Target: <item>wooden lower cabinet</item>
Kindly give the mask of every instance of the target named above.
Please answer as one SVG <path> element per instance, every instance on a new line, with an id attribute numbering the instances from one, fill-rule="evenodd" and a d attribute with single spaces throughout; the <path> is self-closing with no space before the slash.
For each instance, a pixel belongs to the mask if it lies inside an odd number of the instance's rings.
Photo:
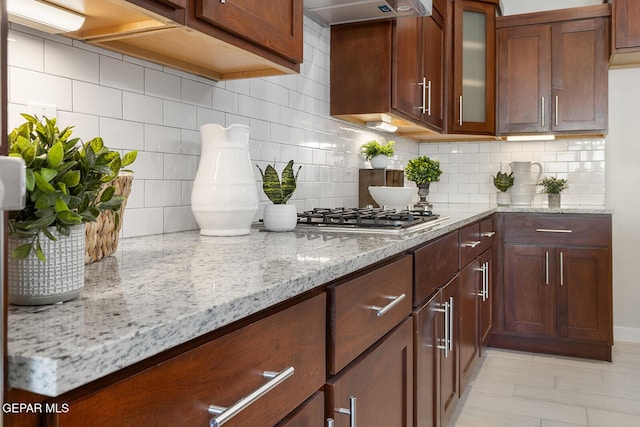
<path id="1" fill-rule="evenodd" d="M 348 426 L 387 427 L 391 426 L 408 427 L 413 425 L 413 360 L 412 319 L 409 317 L 382 339 L 371 349 L 367 351 L 337 375 L 329 379 L 325 386 L 327 417 L 335 419 L 335 427 Z"/>
<path id="2" fill-rule="evenodd" d="M 517 350 L 532 351 L 611 361 L 611 347 L 613 343 L 612 308 L 611 215 L 566 215 L 504 214 L 499 222 L 503 224 L 505 241 L 499 249 L 503 263 L 502 275 L 496 286 L 495 311 L 489 345 Z"/>
<path id="3" fill-rule="evenodd" d="M 456 276 L 422 305 L 414 310 L 413 314 L 414 322 L 414 346 L 415 350 L 414 361 L 415 376 L 414 391 L 414 407 L 415 427 L 446 426 L 452 415 L 459 398 L 459 392 L 458 321 L 456 316 L 460 287 L 460 277 Z"/>
<path id="4" fill-rule="evenodd" d="M 464 391 L 471 378 L 480 353 L 478 324 L 479 316 L 479 288 L 481 277 L 481 273 L 479 260 L 475 259 L 464 268 L 459 274 L 460 286 L 459 302 L 456 310 L 459 323 L 459 360 L 460 370 L 459 374 L 460 380 L 460 394 Z"/>
<path id="5" fill-rule="evenodd" d="M 313 396 L 308 399 L 293 412 L 277 425 L 277 427 L 324 427 L 324 408 L 325 400 L 323 392 L 316 392 Z"/>
<path id="6" fill-rule="evenodd" d="M 264 371 L 281 372 L 293 368 L 293 373 L 228 421 L 226 426 L 267 426 L 276 424 L 322 387 L 325 380 L 326 294 L 322 293 L 239 329 L 109 386 L 72 399 L 62 394 L 56 401 L 70 404 L 67 414 L 54 414 L 47 420 L 44 425 L 85 427 L 90 426 L 207 426 L 213 417 L 207 412 L 210 405 L 229 407 L 273 379 L 263 376 Z"/>

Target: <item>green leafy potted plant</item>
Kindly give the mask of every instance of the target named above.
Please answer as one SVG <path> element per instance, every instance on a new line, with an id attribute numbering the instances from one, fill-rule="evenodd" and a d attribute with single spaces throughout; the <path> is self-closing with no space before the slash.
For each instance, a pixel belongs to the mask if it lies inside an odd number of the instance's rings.
<path id="1" fill-rule="evenodd" d="M 15 304 L 39 305 L 65 301 L 77 297 L 84 283 L 85 235 L 85 223 L 95 220 L 102 212 L 111 211 L 119 223 L 118 211 L 124 200 L 124 196 L 114 196 L 115 187 L 102 189 L 103 185 L 116 179 L 120 171 L 135 160 L 138 151 L 133 151 L 121 157 L 119 152 L 107 149 L 101 138 L 97 137 L 83 144 L 78 138 L 71 139 L 72 126 L 59 130 L 54 119 L 40 119 L 23 113 L 26 121 L 9 134 L 9 156 L 21 157 L 26 165 L 26 203 L 23 210 L 9 212 L 9 248 L 12 255 L 9 260 L 9 301 Z"/>
<path id="2" fill-rule="evenodd" d="M 559 208 L 561 204 L 561 191 L 562 191 L 568 188 L 568 182 L 566 179 L 553 177 L 544 177 L 540 185 L 544 186 L 543 187 L 543 192 L 548 194 L 548 204 L 549 208 Z"/>
<path id="3" fill-rule="evenodd" d="M 405 175 L 408 180 L 415 182 L 418 188 L 418 193 L 420 200 L 416 204 L 417 208 L 427 209 L 431 209 L 432 205 L 427 200 L 428 195 L 431 182 L 438 182 L 442 173 L 439 160 L 431 159 L 427 156 L 422 156 L 409 160 L 409 161 L 405 169 Z"/>
<path id="4" fill-rule="evenodd" d="M 513 186 L 514 182 L 513 171 L 508 174 L 505 172 L 498 172 L 496 176 L 492 176 L 494 185 L 499 191 L 497 193 L 497 202 L 498 206 L 506 206 L 510 205 L 510 194 L 507 192 L 509 188 Z"/>
<path id="5" fill-rule="evenodd" d="M 289 231 L 294 229 L 297 223 L 297 213 L 295 205 L 286 204 L 293 194 L 297 186 L 296 181 L 301 167 L 300 165 L 295 173 L 293 169 L 294 161 L 290 160 L 282 171 L 282 178 L 281 180 L 274 166 L 267 165 L 264 171 L 257 165 L 263 180 L 263 191 L 272 203 L 265 206 L 263 216 L 264 225 L 267 230 L 274 231 Z"/>
<path id="6" fill-rule="evenodd" d="M 395 141 L 389 141 L 384 144 L 382 144 L 376 140 L 372 140 L 362 145 L 361 149 L 366 161 L 370 161 L 372 168 L 377 169 L 385 169 L 389 164 L 389 158 L 393 156 L 395 151 Z"/>

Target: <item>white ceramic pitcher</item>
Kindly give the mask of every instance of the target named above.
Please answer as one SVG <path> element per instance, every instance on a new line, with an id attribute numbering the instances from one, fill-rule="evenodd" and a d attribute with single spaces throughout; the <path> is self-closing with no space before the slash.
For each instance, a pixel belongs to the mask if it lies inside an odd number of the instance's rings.
<path id="1" fill-rule="evenodd" d="M 543 170 L 543 166 L 538 162 L 520 161 L 516 161 L 509 164 L 514 176 L 514 186 L 510 189 L 511 197 L 511 206 L 531 206 L 536 191 L 536 187 L 540 180 Z M 532 173 L 532 166 L 537 166 L 538 170 L 534 177 Z"/>
<path id="2" fill-rule="evenodd" d="M 251 224 L 258 209 L 259 196 L 249 153 L 249 139 L 250 127 L 243 125 L 231 125 L 227 129 L 217 124 L 206 124 L 201 126 L 202 150 L 191 196 L 192 211 L 200 227 L 200 234 L 210 236 L 232 236 L 249 234 Z"/>

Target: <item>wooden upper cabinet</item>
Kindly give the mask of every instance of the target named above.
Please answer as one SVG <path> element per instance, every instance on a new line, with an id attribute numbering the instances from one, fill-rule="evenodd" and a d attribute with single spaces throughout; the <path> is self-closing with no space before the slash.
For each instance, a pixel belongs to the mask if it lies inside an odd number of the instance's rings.
<path id="1" fill-rule="evenodd" d="M 424 81 L 427 85 L 424 89 L 424 99 L 425 110 L 421 116 L 421 120 L 432 128 L 440 131 L 444 130 L 445 110 L 445 83 L 444 62 L 445 22 L 443 18 L 434 12 L 433 16 L 423 18 L 422 43 L 423 50 L 422 61 L 422 73 Z"/>
<path id="2" fill-rule="evenodd" d="M 613 13 L 612 13 L 614 25 L 613 38 L 612 40 L 614 49 L 640 49 L 640 3 L 636 0 L 613 0 Z"/>
<path id="3" fill-rule="evenodd" d="M 553 112 L 552 131 L 570 131 L 599 130 L 606 132 L 608 115 L 608 48 L 607 44 L 608 22 L 606 18 L 593 19 L 562 23 L 554 25 L 552 37 L 552 94 L 554 105 Z"/>
<path id="4" fill-rule="evenodd" d="M 449 110 L 450 117 L 449 128 L 452 133 L 495 134 L 495 26 L 496 4 L 467 0 L 455 0 L 454 5 L 453 42 L 453 92 Z"/>
<path id="5" fill-rule="evenodd" d="M 303 0 L 230 0 L 226 1 L 214 0 L 195 0 L 196 12 L 196 17 L 237 36 L 258 44 L 292 61 L 301 63 L 303 59 Z"/>
<path id="6" fill-rule="evenodd" d="M 551 27 L 547 25 L 529 26 L 500 29 L 497 33 L 498 43 L 498 133 L 525 132 L 540 132 L 549 130 L 550 121 L 547 116 L 551 105 L 550 93 L 551 89 Z"/>
<path id="7" fill-rule="evenodd" d="M 497 42 L 498 56 L 498 134 L 527 133 L 606 134 L 608 117 L 608 17 L 597 15 L 608 12 L 608 7 L 598 7 L 570 9 L 558 13 L 557 17 L 546 12 L 505 17 L 498 20 Z M 546 23 L 541 20 L 560 18 L 565 19 Z M 575 17 L 588 16 L 584 20 Z"/>
<path id="8" fill-rule="evenodd" d="M 392 51 L 392 75 L 396 77 L 392 78 L 392 107 L 420 121 L 422 103 L 420 94 L 421 90 L 419 77 L 421 73 L 420 52 L 419 42 L 421 29 L 421 19 L 417 17 L 404 17 L 396 20 Z"/>

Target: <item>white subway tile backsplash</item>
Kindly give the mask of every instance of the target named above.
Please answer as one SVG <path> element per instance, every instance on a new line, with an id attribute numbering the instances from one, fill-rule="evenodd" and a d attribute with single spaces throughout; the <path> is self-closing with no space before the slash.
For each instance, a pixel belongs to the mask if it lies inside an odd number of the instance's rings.
<path id="1" fill-rule="evenodd" d="M 31 102 L 48 105 L 54 105 L 60 110 L 72 111 L 72 80 L 65 78 L 28 70 L 12 67 L 10 65 L 8 75 L 9 102 L 26 105 Z"/>
<path id="2" fill-rule="evenodd" d="M 304 61 L 301 74 L 218 82 L 58 36 L 53 36 L 11 24 L 11 34 L 16 44 L 9 44 L 9 124 L 16 126 L 23 121 L 19 116 L 29 102 L 56 105 L 61 123 L 76 125 L 76 134 L 87 140 L 100 134 L 108 146 L 123 151 L 139 149 L 138 159 L 132 166 L 135 176 L 123 223 L 124 237 L 194 229 L 197 225 L 190 209 L 193 182 L 198 166 L 201 143 L 199 127 L 210 122 L 222 125 L 243 124 L 250 126 L 250 156 L 252 164 L 274 164 L 279 172 L 291 158 L 302 167 L 292 201 L 299 210 L 322 206 L 357 206 L 359 168 L 368 167 L 360 151 L 360 145 L 372 139 L 396 141 L 396 153 L 391 163 L 393 169 L 403 169 L 411 158 L 424 154 L 440 160 L 444 172 L 439 183 L 432 183 L 429 200 L 436 203 L 492 205 L 497 201 L 491 176 L 500 170 L 507 171 L 511 161 L 539 161 L 544 164 L 545 174 L 569 178 L 570 186 L 563 194 L 563 205 L 604 205 L 604 139 L 575 139 L 538 142 L 466 141 L 418 144 L 392 135 L 378 134 L 329 116 L 329 51 L 330 31 L 305 17 Z M 261 197 L 258 219 L 267 200 L 261 189 L 261 175 L 254 166 L 255 186 Z M 546 205 L 546 194 L 536 194 L 534 204 Z"/>
<path id="3" fill-rule="evenodd" d="M 144 67 L 123 61 L 116 58 L 105 56 L 100 56 L 100 84 L 104 86 L 125 90 L 142 93 L 144 92 Z"/>
<path id="4" fill-rule="evenodd" d="M 73 111 L 75 112 L 115 118 L 122 118 L 123 111 L 122 108 L 122 91 L 90 83 L 86 83 L 81 81 L 73 81 Z"/>
<path id="5" fill-rule="evenodd" d="M 8 34 L 7 51 L 7 56 L 8 64 L 11 66 L 42 72 L 44 71 L 44 40 L 40 37 L 35 36 L 18 31 L 10 30 Z"/>
<path id="6" fill-rule="evenodd" d="M 144 150 L 148 152 L 177 153 L 181 153 L 181 134 L 180 129 L 166 126 L 161 126 L 150 124 L 146 124 L 144 127 Z"/>
<path id="7" fill-rule="evenodd" d="M 158 70 L 150 69 L 145 69 L 145 94 L 171 100 L 180 101 L 181 99 L 181 78 L 177 76 Z"/>
<path id="8" fill-rule="evenodd" d="M 44 70 L 47 74 L 56 75 L 92 83 L 99 83 L 99 55 L 89 51 L 53 41 L 45 40 L 44 47 Z"/>
<path id="9" fill-rule="evenodd" d="M 144 150 L 144 126 L 142 123 L 104 117 L 100 117 L 100 134 L 105 142 L 105 144 L 111 148 L 117 148 L 129 150 Z"/>
<path id="10" fill-rule="evenodd" d="M 163 103 L 161 98 L 154 97 L 130 92 L 124 92 L 123 95 L 122 119 L 145 123 L 162 124 L 163 118 Z"/>

